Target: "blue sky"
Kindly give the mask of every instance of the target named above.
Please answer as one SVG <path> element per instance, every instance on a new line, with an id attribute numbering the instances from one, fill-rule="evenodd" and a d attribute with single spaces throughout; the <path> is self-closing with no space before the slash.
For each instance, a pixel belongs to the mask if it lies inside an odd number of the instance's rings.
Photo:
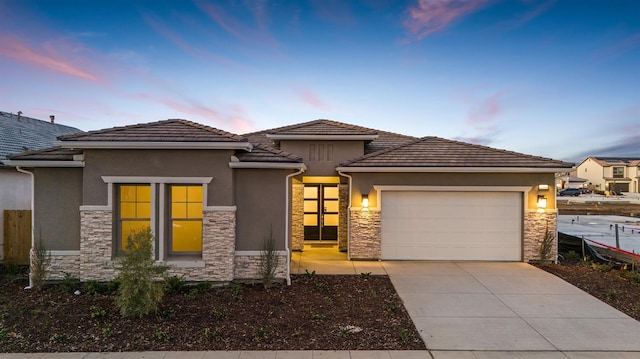
<path id="1" fill-rule="evenodd" d="M 0 110 L 45 119 L 54 114 L 57 122 L 88 130 L 180 117 L 239 134 L 322 118 L 416 136 L 437 136 L 558 159 L 581 161 L 586 155 L 640 156 L 640 1 L 538 0 L 381 0 L 359 1 L 331 0 L 294 1 L 132 0 L 0 0 Z"/>

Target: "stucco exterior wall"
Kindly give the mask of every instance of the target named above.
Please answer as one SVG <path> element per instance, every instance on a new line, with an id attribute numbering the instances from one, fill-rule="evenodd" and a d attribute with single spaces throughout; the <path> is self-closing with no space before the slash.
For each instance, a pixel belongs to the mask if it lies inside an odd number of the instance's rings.
<path id="1" fill-rule="evenodd" d="M 35 173 L 35 186 L 34 233 L 36 240 L 42 240 L 47 250 L 80 250 L 81 222 L 79 207 L 82 201 L 82 168 L 36 168 Z"/>
<path id="2" fill-rule="evenodd" d="M 27 210 L 31 209 L 31 179 L 30 175 L 17 172 L 14 168 L 0 168 L 0 262 L 2 262 L 4 250 L 3 246 L 4 220 L 4 210 Z"/>
<path id="3" fill-rule="evenodd" d="M 605 172 L 601 165 L 591 158 L 587 158 L 587 159 L 577 166 L 576 175 L 581 178 L 587 179 L 596 189 L 601 190 L 606 190 L 605 181 L 604 182 Z"/>
<path id="4" fill-rule="evenodd" d="M 285 250 L 285 224 L 287 204 L 286 199 L 286 176 L 292 171 L 277 169 L 235 169 L 235 203 L 237 207 L 237 237 L 236 250 L 243 251 L 259 251 L 263 249 L 265 240 L 271 235 L 275 240 L 277 250 Z M 215 182 L 208 187 L 215 187 Z"/>
<path id="5" fill-rule="evenodd" d="M 85 159 L 83 192 L 83 205 L 108 205 L 107 185 L 100 177 L 105 176 L 171 177 L 214 177 L 208 191 L 207 202 L 209 206 L 226 206 L 233 205 L 233 173 L 228 164 L 230 159 L 234 152 L 230 150 L 136 150 L 84 150 Z"/>
<path id="6" fill-rule="evenodd" d="M 284 151 L 294 154 L 304 159 L 304 162 L 307 166 L 306 176 L 332 176 L 336 175 L 335 168 L 342 162 L 360 157 L 364 154 L 364 141 L 319 141 L 307 140 L 305 141 L 293 140 L 280 141 L 280 148 Z"/>

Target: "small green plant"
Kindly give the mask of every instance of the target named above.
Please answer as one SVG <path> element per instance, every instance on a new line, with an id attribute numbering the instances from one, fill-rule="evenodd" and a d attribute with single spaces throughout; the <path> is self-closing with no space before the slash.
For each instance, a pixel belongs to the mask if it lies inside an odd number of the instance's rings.
<path id="1" fill-rule="evenodd" d="M 95 296 L 103 294 L 108 294 L 111 292 L 109 288 L 109 284 L 107 283 L 102 283 L 94 280 L 90 280 L 84 283 L 84 290 L 87 294 Z"/>
<path id="2" fill-rule="evenodd" d="M 554 251 L 556 240 L 556 235 L 558 234 L 553 232 L 549 227 L 549 222 L 547 220 L 544 234 L 542 238 L 539 243 L 539 260 L 542 262 L 550 262 L 554 260 Z"/>
<path id="3" fill-rule="evenodd" d="M 9 331 L 5 328 L 1 328 L 3 329 L 0 329 L 0 343 L 4 341 L 4 340 L 7 336 Z"/>
<path id="4" fill-rule="evenodd" d="M 95 305 L 90 307 L 90 314 L 91 318 L 100 318 L 105 316 L 106 314 L 106 310 L 103 308 L 99 306 L 95 306 Z"/>
<path id="5" fill-rule="evenodd" d="M 271 331 L 271 329 L 267 327 L 259 327 L 261 328 L 256 328 L 254 331 L 254 336 L 257 338 L 261 339 L 266 337 Z"/>
<path id="6" fill-rule="evenodd" d="M 371 272 L 367 272 L 365 273 L 360 273 L 360 278 L 365 279 L 369 279 L 371 275 Z"/>
<path id="7" fill-rule="evenodd" d="M 328 288 L 327 284 L 321 281 L 317 281 L 319 282 L 316 282 L 316 289 L 320 291 L 327 291 L 328 289 Z"/>
<path id="8" fill-rule="evenodd" d="M 308 271 L 308 269 L 305 269 L 305 273 L 303 275 L 308 278 L 316 278 L 317 275 L 315 270 L 314 270 L 311 272 Z"/>
<path id="9" fill-rule="evenodd" d="M 187 284 L 186 283 L 183 276 L 177 277 L 179 276 L 173 276 L 166 278 L 165 282 L 166 290 L 169 293 L 182 293 L 185 289 Z"/>
<path id="10" fill-rule="evenodd" d="M 105 337 L 109 337 L 112 333 L 113 331 L 113 327 L 111 323 L 110 323 L 103 327 L 102 327 L 101 331 L 103 336 Z"/>
<path id="11" fill-rule="evenodd" d="M 49 342 L 58 344 L 67 342 L 68 340 L 69 342 L 69 336 L 65 333 L 55 333 L 49 338 Z"/>
<path id="12" fill-rule="evenodd" d="M 565 255 L 565 257 L 566 261 L 573 262 L 578 262 L 582 259 L 579 253 L 575 252 L 577 251 L 569 250 Z"/>
<path id="13" fill-rule="evenodd" d="M 296 328 L 296 331 L 295 329 L 292 335 L 292 337 L 298 337 L 304 334 L 304 331 L 302 329 L 298 328 Z"/>
<path id="14" fill-rule="evenodd" d="M 30 271 L 30 278 L 34 289 L 38 290 L 42 289 L 45 282 L 51 259 L 49 251 L 47 252 L 41 240 L 37 240 L 31 250 Z"/>
<path id="15" fill-rule="evenodd" d="M 72 293 L 78 289 L 80 285 L 80 281 L 77 277 L 73 277 L 70 273 L 64 272 L 63 271 L 64 274 L 63 279 L 59 282 L 58 287 L 63 293 Z"/>
<path id="16" fill-rule="evenodd" d="M 311 319 L 314 321 L 322 321 L 326 319 L 326 316 L 322 314 L 318 313 L 311 313 Z"/>
<path id="17" fill-rule="evenodd" d="M 229 315 L 228 310 L 225 308 L 224 308 L 220 310 L 212 310 L 212 314 L 215 318 L 219 320 L 223 319 Z"/>
<path id="18" fill-rule="evenodd" d="M 168 307 L 160 312 L 161 317 L 165 319 L 170 319 L 175 318 L 177 310 L 173 307 Z"/>
<path id="19" fill-rule="evenodd" d="M 613 301 L 617 299 L 618 297 L 618 292 L 615 290 L 612 289 L 607 291 L 606 296 L 608 300 Z"/>
<path id="20" fill-rule="evenodd" d="M 395 302 L 387 300 L 385 300 L 385 310 L 389 312 L 395 312 L 398 308 Z"/>
<path id="21" fill-rule="evenodd" d="M 408 342 L 409 330 L 405 328 L 402 328 L 399 333 L 399 336 L 401 340 L 403 343 L 407 343 Z"/>
<path id="22" fill-rule="evenodd" d="M 613 268 L 614 266 L 612 262 L 609 262 L 601 264 L 593 263 L 592 264 L 592 268 L 602 272 L 610 272 Z"/>
<path id="23" fill-rule="evenodd" d="M 345 337 L 351 334 L 359 333 L 363 331 L 364 330 L 360 327 L 352 325 L 346 325 L 344 326 L 339 326 L 338 329 L 339 329 L 338 336 L 343 337 Z"/>
<path id="24" fill-rule="evenodd" d="M 159 280 L 166 278 L 167 266 L 155 266 L 152 250 L 153 235 L 149 227 L 142 231 L 133 233 L 129 236 L 126 251 L 126 256 L 120 261 L 118 278 L 119 284 L 118 293 L 116 297 L 116 305 L 123 317 L 142 317 L 156 311 L 164 293 L 164 283 Z"/>
<path id="25" fill-rule="evenodd" d="M 161 328 L 157 328 L 154 333 L 155 336 L 157 340 L 162 341 L 169 341 L 170 338 L 168 334 L 163 330 Z"/>
<path id="26" fill-rule="evenodd" d="M 196 285 L 196 289 L 199 293 L 203 293 L 208 291 L 211 290 L 212 286 L 211 282 L 207 281 L 202 281 L 204 282 L 200 282 Z"/>
<path id="27" fill-rule="evenodd" d="M 207 339 L 211 339 L 215 337 L 217 333 L 216 328 L 212 329 L 208 327 L 205 327 L 203 331 L 203 336 Z"/>
<path id="28" fill-rule="evenodd" d="M 274 283 L 279 262 L 279 256 L 275 239 L 271 229 L 269 236 L 264 240 L 263 247 L 260 253 L 259 274 L 262 280 L 264 286 L 267 290 L 272 287 Z"/>
<path id="29" fill-rule="evenodd" d="M 636 284 L 640 284 L 640 272 L 634 272 L 636 271 L 629 273 L 629 277 L 630 281 Z"/>
<path id="30" fill-rule="evenodd" d="M 233 299 L 237 301 L 241 299 L 242 297 L 243 291 L 243 287 L 242 283 L 237 282 L 233 282 L 231 285 L 231 294 Z"/>
<path id="31" fill-rule="evenodd" d="M 328 306 L 332 306 L 334 302 L 332 298 L 327 296 L 324 297 L 325 302 Z"/>
<path id="32" fill-rule="evenodd" d="M 376 289 L 370 288 L 370 293 L 369 293 L 371 298 L 377 298 L 378 295 L 376 291 L 374 290 Z"/>

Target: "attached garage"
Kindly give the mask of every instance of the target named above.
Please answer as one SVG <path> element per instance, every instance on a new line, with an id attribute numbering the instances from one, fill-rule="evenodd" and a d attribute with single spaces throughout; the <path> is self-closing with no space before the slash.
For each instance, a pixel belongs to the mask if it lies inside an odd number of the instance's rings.
<path id="1" fill-rule="evenodd" d="M 383 260 L 475 260 L 498 261 L 522 261 L 523 192 L 475 191 L 381 191 L 381 255 Z"/>

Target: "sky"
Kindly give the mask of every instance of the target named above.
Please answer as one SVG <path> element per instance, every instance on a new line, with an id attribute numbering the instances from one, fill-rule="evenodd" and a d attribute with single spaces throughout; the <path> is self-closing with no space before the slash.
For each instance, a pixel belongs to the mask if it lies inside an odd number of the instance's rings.
<path id="1" fill-rule="evenodd" d="M 640 156 L 640 0 L 405 0 L 310 0 L 306 1 L 234 0 L 0 0 L 0 110 L 46 120 L 54 114 L 57 122 L 87 131 L 179 117 L 238 134 L 320 119 L 327 119 L 419 137 L 436 136 L 578 163 L 587 156 Z"/>

